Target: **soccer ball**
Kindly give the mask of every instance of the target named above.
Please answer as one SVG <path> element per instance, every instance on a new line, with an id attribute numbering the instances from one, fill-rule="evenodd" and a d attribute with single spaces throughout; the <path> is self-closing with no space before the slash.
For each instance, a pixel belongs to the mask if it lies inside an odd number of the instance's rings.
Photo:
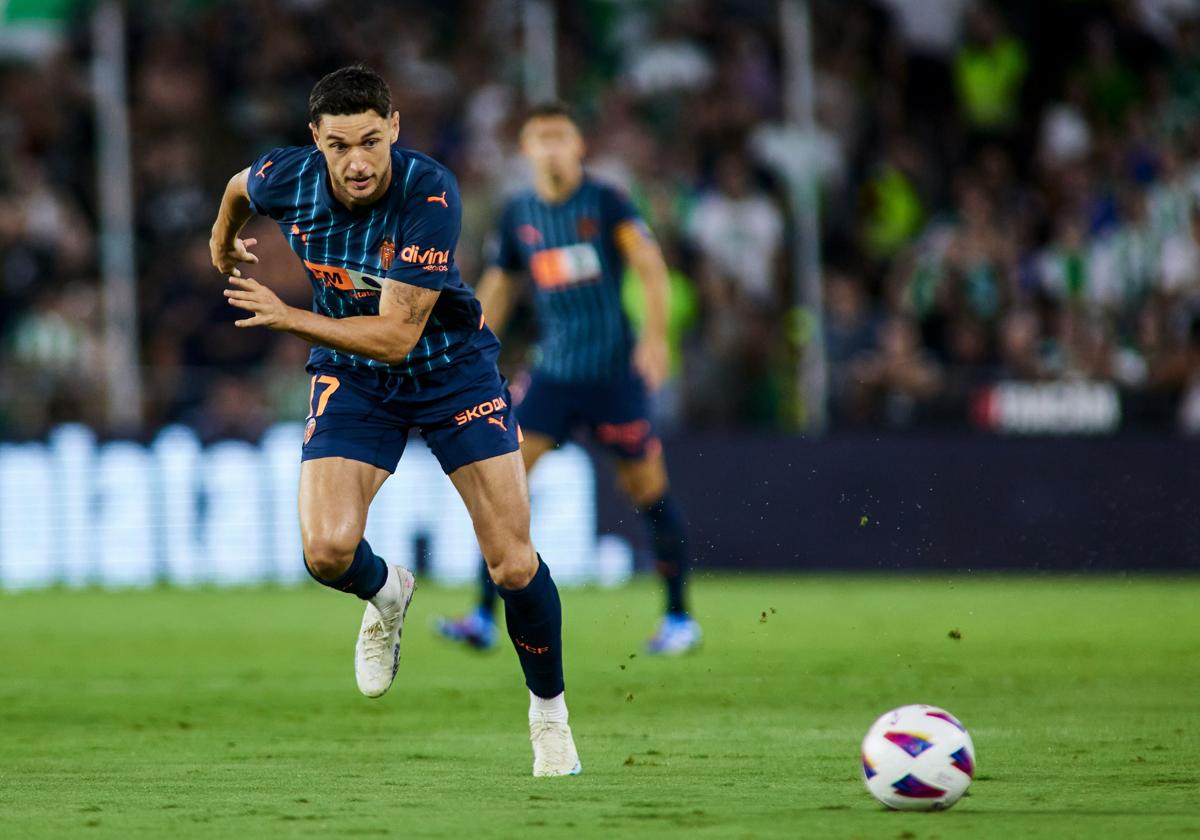
<path id="1" fill-rule="evenodd" d="M 889 808 L 900 810 L 942 810 L 951 807 L 962 797 L 971 783 L 975 770 L 975 753 L 971 738 L 965 728 L 953 715 L 935 706 L 917 704 L 904 706 L 885 713 L 870 728 L 862 742 L 862 764 L 866 789 L 879 801 Z"/>

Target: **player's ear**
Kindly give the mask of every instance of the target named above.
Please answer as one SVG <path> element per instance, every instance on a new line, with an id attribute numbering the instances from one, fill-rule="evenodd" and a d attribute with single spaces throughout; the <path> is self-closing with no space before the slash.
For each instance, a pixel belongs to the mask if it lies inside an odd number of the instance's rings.
<path id="1" fill-rule="evenodd" d="M 319 133 L 317 124 L 310 122 L 309 125 L 312 135 L 314 144 L 320 145 Z"/>
<path id="2" fill-rule="evenodd" d="M 390 134 L 390 144 L 394 144 L 398 141 L 399 133 L 399 114 L 398 110 L 393 110 L 390 120 L 389 132 Z"/>

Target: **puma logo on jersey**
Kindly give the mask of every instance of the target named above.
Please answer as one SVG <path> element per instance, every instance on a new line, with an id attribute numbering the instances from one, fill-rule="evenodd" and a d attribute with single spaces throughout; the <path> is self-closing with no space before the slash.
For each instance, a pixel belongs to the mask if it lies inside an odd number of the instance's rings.
<path id="1" fill-rule="evenodd" d="M 264 164 L 256 174 L 256 177 L 265 178 L 265 171 L 273 165 L 273 161 L 268 161 L 264 163 Z"/>
<path id="2" fill-rule="evenodd" d="M 502 418 L 494 416 L 488 416 L 487 420 L 489 424 L 493 424 L 498 426 L 507 434 L 507 428 Z"/>
<path id="3" fill-rule="evenodd" d="M 445 198 L 446 191 L 445 191 L 439 196 L 428 196 L 426 199 L 427 203 L 441 203 L 443 207 L 448 208 L 448 204 Z"/>

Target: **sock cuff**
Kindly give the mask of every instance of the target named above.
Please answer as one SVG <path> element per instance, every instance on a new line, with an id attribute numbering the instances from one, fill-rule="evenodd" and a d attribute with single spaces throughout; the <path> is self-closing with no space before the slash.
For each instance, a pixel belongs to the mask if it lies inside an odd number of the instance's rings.
<path id="1" fill-rule="evenodd" d="M 511 589 L 497 585 L 496 589 L 501 598 L 507 603 L 520 604 L 540 598 L 540 594 L 550 579 L 550 572 L 548 566 L 537 554 L 538 568 L 534 575 L 526 586 L 520 589 Z"/>
<path id="2" fill-rule="evenodd" d="M 368 600 L 376 595 L 386 582 L 388 572 L 387 567 L 383 560 L 374 554 L 365 538 L 359 542 L 352 562 L 343 574 L 332 580 L 326 580 L 316 575 L 305 559 L 305 567 L 311 577 L 322 585 L 337 590 L 351 592 L 361 599 Z"/>
<path id="3" fill-rule="evenodd" d="M 537 715 L 549 720 L 565 723 L 569 723 L 569 715 L 565 700 L 565 693 L 561 691 L 551 698 L 544 698 L 536 694 L 531 689 L 529 713 L 531 720 Z"/>

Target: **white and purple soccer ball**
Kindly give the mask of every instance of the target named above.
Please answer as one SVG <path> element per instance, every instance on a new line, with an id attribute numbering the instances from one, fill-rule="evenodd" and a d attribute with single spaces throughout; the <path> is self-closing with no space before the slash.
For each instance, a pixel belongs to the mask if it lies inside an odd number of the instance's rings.
<path id="1" fill-rule="evenodd" d="M 934 706 L 918 704 L 904 706 L 885 713 L 870 728 L 862 742 L 862 764 L 865 784 L 869 792 L 886 807 L 899 810 L 942 810 L 953 806 L 966 792 L 975 774 L 975 751 L 970 735 L 959 721 L 947 711 Z"/>

